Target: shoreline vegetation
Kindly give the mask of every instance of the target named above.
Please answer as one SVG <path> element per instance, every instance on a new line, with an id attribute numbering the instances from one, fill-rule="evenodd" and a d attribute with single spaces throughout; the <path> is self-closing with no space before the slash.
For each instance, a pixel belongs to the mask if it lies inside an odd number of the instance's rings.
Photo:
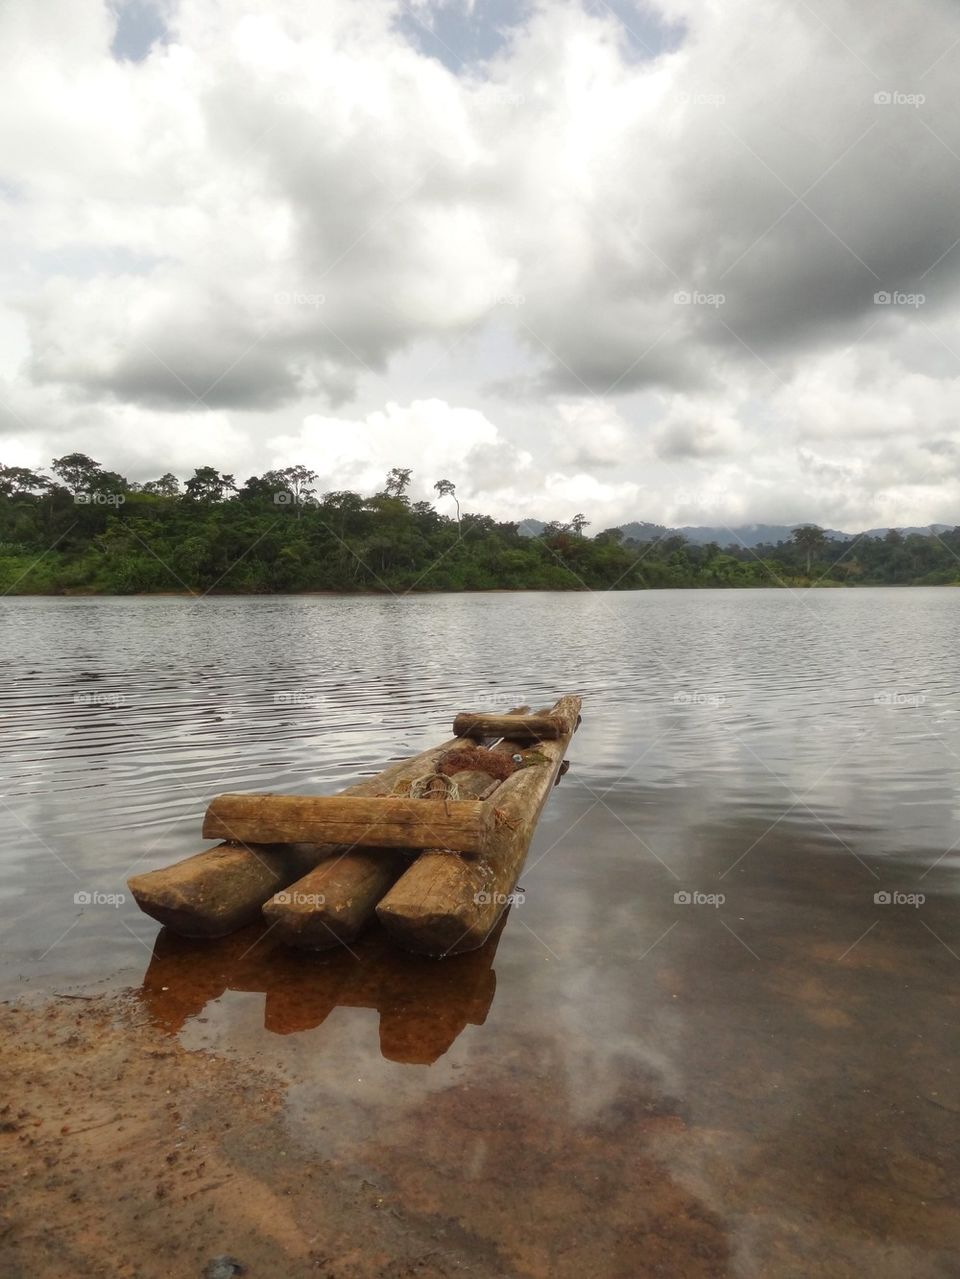
<path id="1" fill-rule="evenodd" d="M 233 476 L 202 466 L 184 483 L 170 473 L 146 484 L 131 482 L 80 452 L 54 459 L 50 473 L 0 464 L 0 593 L 11 595 L 184 595 L 357 594 L 750 587 L 785 588 L 896 585 L 960 585 L 960 527 L 941 534 L 902 534 L 894 529 L 882 537 L 835 541 L 814 525 L 799 525 L 789 541 L 755 547 L 690 544 L 678 533 L 645 543 L 628 539 L 615 527 L 589 535 L 586 515 L 547 525 L 540 537 L 521 535 L 516 524 L 461 510 L 454 483 L 441 478 L 434 483 L 435 503 L 409 500 L 412 471 L 394 467 L 381 491 L 366 497 L 348 490 L 318 493 L 318 475 L 301 465 L 267 472 L 238 485 Z"/>

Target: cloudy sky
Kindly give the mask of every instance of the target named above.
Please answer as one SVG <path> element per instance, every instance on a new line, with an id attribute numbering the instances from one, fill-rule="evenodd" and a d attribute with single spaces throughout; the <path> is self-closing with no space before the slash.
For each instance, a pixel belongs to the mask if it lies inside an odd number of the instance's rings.
<path id="1" fill-rule="evenodd" d="M 36 466 L 77 448 L 137 480 L 209 463 L 244 477 L 300 461 L 320 472 L 322 488 L 375 489 L 391 465 L 413 466 L 418 497 L 442 476 L 456 481 L 466 508 L 508 517 L 566 518 L 583 509 L 597 527 L 637 518 L 676 524 L 816 521 L 838 528 L 960 520 L 960 7 L 950 2 L 814 0 L 316 0 L 0 0 L 0 46 L 5 104 L 0 125 L 0 462 Z"/>

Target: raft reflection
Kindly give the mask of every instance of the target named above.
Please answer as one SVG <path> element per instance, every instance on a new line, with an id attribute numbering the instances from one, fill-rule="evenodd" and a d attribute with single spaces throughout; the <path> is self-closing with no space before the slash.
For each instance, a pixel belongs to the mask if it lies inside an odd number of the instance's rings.
<path id="1" fill-rule="evenodd" d="M 154 1024 L 172 1034 L 228 990 L 265 993 L 264 1029 L 285 1036 L 319 1027 L 336 1007 L 374 1008 L 380 1013 L 379 1040 L 382 1057 L 396 1062 L 429 1065 L 445 1054 L 468 1024 L 483 1025 L 493 1001 L 497 979 L 492 967 L 506 915 L 483 946 L 472 952 L 437 961 L 399 951 L 376 925 L 350 947 L 316 953 L 298 952 L 272 942 L 264 925 L 258 924 L 218 941 L 184 939 L 162 928 L 137 995 Z"/>

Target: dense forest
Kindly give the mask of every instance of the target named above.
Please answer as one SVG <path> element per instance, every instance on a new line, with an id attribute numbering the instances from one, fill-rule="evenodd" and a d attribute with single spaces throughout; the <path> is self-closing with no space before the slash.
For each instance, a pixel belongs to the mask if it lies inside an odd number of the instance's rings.
<path id="1" fill-rule="evenodd" d="M 433 483 L 435 502 L 409 500 L 410 469 L 393 468 L 381 491 L 367 497 L 351 491 L 318 492 L 318 476 L 302 465 L 269 472 L 238 485 L 232 476 L 205 465 L 183 483 L 171 473 L 147 483 L 133 483 L 79 452 L 54 459 L 49 473 L 0 464 L 0 593 L 57 593 L 368 591 L 780 586 L 882 584 L 960 584 L 960 528 L 939 536 L 889 534 L 850 542 L 829 541 L 817 526 L 799 525 L 788 542 L 762 547 L 692 545 L 676 534 L 645 543 L 626 540 L 618 528 L 587 535 L 588 519 L 579 512 L 567 524 L 551 523 L 538 538 L 519 535 L 516 524 L 461 510 L 454 483 L 442 478 Z"/>

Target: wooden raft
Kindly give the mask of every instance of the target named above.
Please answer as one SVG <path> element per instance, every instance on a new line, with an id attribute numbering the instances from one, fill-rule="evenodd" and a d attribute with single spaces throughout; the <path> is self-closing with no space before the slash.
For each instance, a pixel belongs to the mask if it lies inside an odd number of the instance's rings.
<path id="1" fill-rule="evenodd" d="M 225 936 L 263 912 L 277 940 L 296 947 L 320 949 L 352 940 L 377 913 L 386 931 L 405 949 L 432 955 L 456 954 L 482 946 L 509 904 L 539 816 L 564 762 L 564 753 L 579 723 L 580 698 L 569 696 L 532 716 L 524 706 L 504 715 L 462 712 L 454 719 L 454 738 L 330 797 L 230 793 L 213 799 L 203 820 L 203 837 L 229 841 L 172 866 L 133 877 L 128 883 L 140 907 L 176 932 L 197 937 Z"/>
<path id="2" fill-rule="evenodd" d="M 258 918 L 262 907 L 274 894 L 292 884 L 313 867 L 336 860 L 340 863 L 340 904 L 345 908 L 366 893 L 376 893 L 369 912 L 407 863 L 401 854 L 380 856 L 357 853 L 355 862 L 344 866 L 343 849 L 333 845 L 276 846 L 251 843 L 226 843 L 204 850 L 173 865 L 134 876 L 127 883 L 141 910 L 181 935 L 189 937 L 223 937 Z M 342 794 L 373 796 L 431 770 L 445 751 L 463 743 L 456 738 L 395 764 L 375 776 L 347 787 Z"/>
<path id="3" fill-rule="evenodd" d="M 336 848 L 311 871 L 283 892 L 264 900 L 263 915 L 278 939 L 293 947 L 323 949 L 353 941 L 374 917 L 376 906 L 390 886 L 409 865 L 409 857 L 396 850 L 387 861 L 382 853 L 373 850 Z M 440 759 L 453 749 L 481 745 L 482 739 L 456 737 L 413 759 L 398 773 L 384 773 L 370 781 L 371 794 L 382 794 L 385 788 L 402 789 L 406 784 L 434 771 Z M 516 707 L 513 714 L 524 715 L 530 707 Z"/>

